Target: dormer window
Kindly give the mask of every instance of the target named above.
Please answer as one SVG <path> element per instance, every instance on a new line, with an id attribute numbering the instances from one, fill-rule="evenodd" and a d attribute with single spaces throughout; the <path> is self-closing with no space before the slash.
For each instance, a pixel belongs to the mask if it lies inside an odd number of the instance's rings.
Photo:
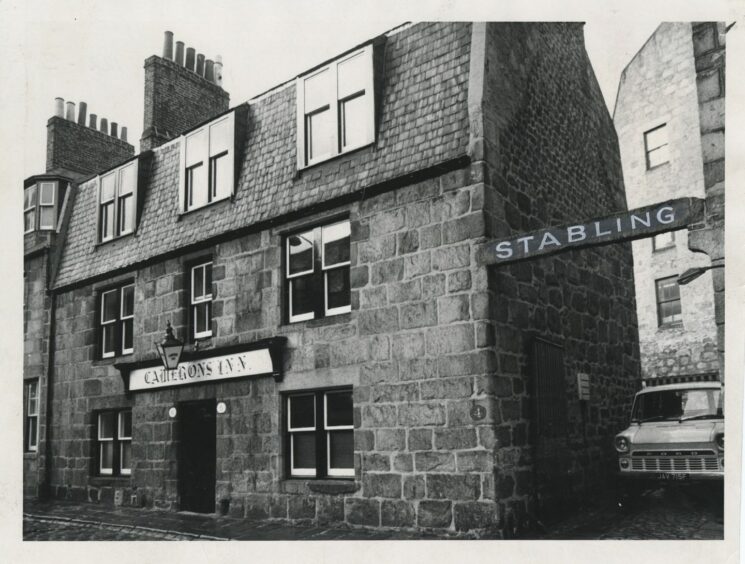
<path id="1" fill-rule="evenodd" d="M 99 242 L 105 242 L 133 232 L 135 227 L 135 216 L 137 192 L 138 158 L 123 166 L 101 175 L 99 179 Z"/>
<path id="2" fill-rule="evenodd" d="M 54 180 L 41 180 L 25 187 L 24 192 L 24 233 L 29 233 L 35 231 L 51 231 L 56 230 L 60 209 L 60 202 L 64 199 L 67 183 Z"/>
<path id="3" fill-rule="evenodd" d="M 184 135 L 181 145 L 181 168 L 180 189 L 181 211 L 186 212 L 232 196 L 234 187 L 235 119 L 233 111 Z"/>
<path id="4" fill-rule="evenodd" d="M 375 139 L 374 128 L 373 45 L 369 45 L 297 79 L 297 140 L 298 168 L 303 168 L 373 143 Z"/>

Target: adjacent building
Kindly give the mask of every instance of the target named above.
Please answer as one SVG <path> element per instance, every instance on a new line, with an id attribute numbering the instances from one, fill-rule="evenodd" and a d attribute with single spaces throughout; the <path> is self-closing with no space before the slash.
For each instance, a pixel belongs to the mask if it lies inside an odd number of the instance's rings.
<path id="1" fill-rule="evenodd" d="M 140 153 L 125 152 L 78 177 L 65 177 L 64 203 L 43 255 L 30 252 L 34 231 L 26 235 L 26 421 L 37 437 L 26 458 L 25 486 L 28 493 L 109 503 L 294 521 L 468 532 L 498 531 L 507 537 L 533 519 L 545 519 L 561 503 L 601 488 L 616 467 L 612 436 L 623 427 L 640 375 L 631 247 L 627 243 L 591 248 L 496 268 L 480 265 L 476 257 L 487 239 L 626 210 L 617 138 L 585 51 L 581 24 L 424 23 L 401 26 L 354 48 L 253 99 L 231 108 L 216 65 L 166 36 L 164 52 L 145 61 L 145 121 Z M 177 370 L 165 370 L 155 347 L 169 327 L 186 344 Z M 56 117 L 49 124 L 80 127 L 80 139 L 99 133 Z"/>
<path id="2" fill-rule="evenodd" d="M 724 192 L 725 24 L 716 22 L 694 23 L 662 23 L 627 66 L 621 77 L 614 115 L 621 153 L 628 204 L 633 208 L 681 197 L 694 197 L 706 200 L 705 216 L 698 226 L 633 242 L 636 293 L 643 378 L 675 378 L 683 376 L 723 378 L 724 328 L 724 264 L 723 246 Z M 690 269 L 709 269 L 687 285 L 680 285 L 677 277 Z"/>

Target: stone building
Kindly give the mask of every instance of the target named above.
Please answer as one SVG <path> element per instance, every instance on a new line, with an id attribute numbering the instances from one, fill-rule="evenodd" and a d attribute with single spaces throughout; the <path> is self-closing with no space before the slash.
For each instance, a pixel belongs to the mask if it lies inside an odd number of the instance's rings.
<path id="1" fill-rule="evenodd" d="M 611 437 L 623 426 L 632 392 L 638 387 L 639 367 L 631 250 L 628 244 L 608 245 L 496 268 L 481 265 L 476 258 L 486 239 L 626 209 L 616 136 L 584 48 L 582 24 L 425 23 L 398 27 L 230 110 L 218 68 L 178 42 L 174 58 L 168 33 L 163 56 L 146 60 L 146 111 L 141 153 L 72 183 L 74 198 L 58 234 L 59 259 L 49 285 L 44 331 L 43 356 L 27 354 L 26 378 L 37 378 L 42 389 L 38 485 L 27 475 L 27 489 L 46 495 L 100 502 L 296 521 L 465 532 L 496 530 L 508 536 L 532 518 L 544 518 L 557 504 L 600 488 L 616 466 Z M 165 371 L 156 350 L 169 322 L 185 346 L 178 369 Z M 590 398 L 578 399 L 578 372 L 590 374 Z M 29 316 L 42 307 L 27 297 Z"/>
<path id="2" fill-rule="evenodd" d="M 725 27 L 723 23 L 662 23 L 627 66 L 621 77 L 614 115 L 621 153 L 629 207 L 637 207 L 681 197 L 694 197 L 706 200 L 706 215 L 700 225 L 633 242 L 636 293 L 643 378 L 723 375 L 724 274 L 723 263 L 724 167 L 724 63 Z M 678 276 L 693 268 L 710 268 L 698 278 L 685 285 L 678 285 Z"/>

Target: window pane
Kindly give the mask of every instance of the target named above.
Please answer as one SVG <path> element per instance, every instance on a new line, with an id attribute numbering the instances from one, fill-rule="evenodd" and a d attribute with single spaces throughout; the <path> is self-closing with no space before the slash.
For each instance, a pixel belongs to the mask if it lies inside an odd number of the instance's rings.
<path id="1" fill-rule="evenodd" d="M 204 292 L 205 296 L 211 296 L 212 292 L 212 264 L 210 263 L 205 265 L 204 270 Z"/>
<path id="2" fill-rule="evenodd" d="M 209 140 L 210 148 L 209 155 L 213 156 L 229 150 L 233 144 L 233 140 L 229 138 L 230 130 L 230 118 L 228 117 L 210 126 L 210 136 Z"/>
<path id="3" fill-rule="evenodd" d="M 307 116 L 307 151 L 309 160 L 318 158 L 337 152 L 334 146 L 335 136 L 335 125 L 332 120 L 331 115 L 331 111 L 327 109 Z"/>
<path id="4" fill-rule="evenodd" d="M 44 206 L 39 208 L 40 214 L 39 225 L 40 229 L 55 229 L 55 213 L 54 207 Z"/>
<path id="5" fill-rule="evenodd" d="M 191 134 L 186 137 L 186 161 L 184 164 L 185 167 L 189 167 L 205 160 L 207 151 L 207 131 L 203 129 L 198 132 Z"/>
<path id="6" fill-rule="evenodd" d="M 113 324 L 111 325 L 107 325 L 103 327 L 102 344 L 102 353 L 105 355 L 115 353 L 116 349 L 115 337 L 115 333 Z"/>
<path id="7" fill-rule="evenodd" d="M 133 348 L 133 318 L 122 321 L 122 351 L 131 351 Z"/>
<path id="8" fill-rule="evenodd" d="M 101 226 L 102 240 L 106 240 L 113 237 L 114 231 L 113 215 L 114 209 L 114 203 L 112 202 L 105 204 L 101 206 Z"/>
<path id="9" fill-rule="evenodd" d="M 195 329 L 195 333 L 204 333 L 210 330 L 210 302 L 202 302 L 194 307 Z"/>
<path id="10" fill-rule="evenodd" d="M 315 395 L 303 395 L 301 396 L 292 396 L 289 398 L 290 412 L 290 429 L 307 428 L 315 428 Z"/>
<path id="11" fill-rule="evenodd" d="M 646 147 L 648 151 L 650 151 L 668 143 L 667 127 L 664 125 L 653 130 L 649 131 L 645 134 L 646 138 Z"/>
<path id="12" fill-rule="evenodd" d="M 120 233 L 127 233 L 133 230 L 133 209 L 134 199 L 132 195 L 129 195 L 123 198 L 120 198 L 119 203 L 119 223 L 120 221 L 119 229 Z"/>
<path id="13" fill-rule="evenodd" d="M 353 430 L 346 431 L 333 431 L 329 432 L 329 466 L 336 469 L 345 468 L 354 468 L 353 454 L 354 450 L 353 437 Z"/>
<path id="14" fill-rule="evenodd" d="M 205 272 L 204 267 L 201 265 L 192 269 L 192 301 L 200 299 L 204 296 L 204 276 Z"/>
<path id="15" fill-rule="evenodd" d="M 331 72 L 329 68 L 304 81 L 304 113 L 308 114 L 325 106 L 330 105 L 333 94 L 331 86 Z"/>
<path id="16" fill-rule="evenodd" d="M 99 443 L 101 451 L 100 456 L 100 468 L 103 474 L 105 470 L 109 470 L 109 474 L 113 468 L 113 462 L 114 446 L 113 442 L 103 442 Z"/>
<path id="17" fill-rule="evenodd" d="M 123 411 L 119 413 L 119 438 L 131 438 L 132 434 L 132 415 L 131 411 Z"/>
<path id="18" fill-rule="evenodd" d="M 338 64 L 338 100 L 358 92 L 364 89 L 369 80 L 369 76 L 372 71 L 369 64 L 369 55 L 364 51 L 343 62 Z"/>
<path id="19" fill-rule="evenodd" d="M 670 323 L 682 320 L 681 319 L 681 305 L 680 301 L 676 301 L 666 302 L 661 304 L 661 323 Z"/>
<path id="20" fill-rule="evenodd" d="M 32 210 L 24 214 L 24 232 L 28 232 L 33 230 L 34 228 L 35 211 L 33 208 Z"/>
<path id="21" fill-rule="evenodd" d="M 38 399 L 38 381 L 32 381 L 27 384 L 27 392 L 29 401 Z M 32 413 L 36 413 L 33 410 Z"/>
<path id="22" fill-rule="evenodd" d="M 55 183 L 41 183 L 40 198 L 39 203 L 43 205 L 54 205 L 54 193 Z"/>
<path id="23" fill-rule="evenodd" d="M 28 427 L 27 431 L 28 435 L 28 448 L 35 448 L 37 445 L 37 431 L 38 433 L 37 417 L 29 417 L 28 420 Z"/>
<path id="24" fill-rule="evenodd" d="M 113 439 L 115 434 L 116 422 L 116 413 L 114 412 L 99 413 L 99 430 L 98 435 L 99 439 Z"/>
<path id="25" fill-rule="evenodd" d="M 327 297 L 327 308 L 328 310 L 351 305 L 349 274 L 349 267 L 342 267 L 337 269 L 326 271 Z"/>
<path id="26" fill-rule="evenodd" d="M 233 176 L 229 166 L 230 160 L 226 153 L 220 157 L 212 159 L 212 182 L 211 186 L 214 199 L 220 199 L 229 196 L 232 191 Z"/>
<path id="27" fill-rule="evenodd" d="M 131 442 L 128 441 L 120 444 L 120 461 L 122 473 L 126 470 L 131 470 Z"/>
<path id="28" fill-rule="evenodd" d="M 673 245 L 675 239 L 674 232 L 667 232 L 655 236 L 653 242 L 654 240 L 654 249 L 661 249 L 669 247 Z"/>
<path id="29" fill-rule="evenodd" d="M 680 294 L 679 291 L 679 286 L 675 280 L 664 280 L 658 282 L 658 286 L 659 296 L 660 301 L 665 301 L 679 299 Z"/>
<path id="30" fill-rule="evenodd" d="M 668 147 L 669 146 L 665 145 L 657 149 L 653 150 L 648 153 L 648 157 L 649 167 L 651 168 L 667 162 L 669 161 L 669 154 Z"/>
<path id="31" fill-rule="evenodd" d="M 313 270 L 313 231 L 302 233 L 288 237 L 287 242 L 289 253 L 289 258 L 288 271 L 289 275 L 297 274 Z"/>
<path id="32" fill-rule="evenodd" d="M 136 166 L 134 162 L 119 170 L 120 178 L 119 195 L 129 194 L 133 193 L 136 185 L 136 174 L 135 176 Z"/>
<path id="33" fill-rule="evenodd" d="M 37 200 L 36 199 L 37 192 L 36 185 L 34 185 L 29 187 L 24 190 L 24 209 L 28 209 L 36 205 Z"/>
<path id="34" fill-rule="evenodd" d="M 107 175 L 101 178 L 101 203 L 107 202 L 114 199 L 116 190 L 116 172 Z"/>
<path id="35" fill-rule="evenodd" d="M 121 316 L 124 317 L 132 316 L 134 313 L 134 285 L 129 285 L 122 288 L 122 309 Z"/>
<path id="36" fill-rule="evenodd" d="M 312 289 L 311 276 L 296 278 L 290 280 L 291 308 L 290 315 L 293 317 L 313 312 L 313 308 L 314 298 Z"/>
<path id="37" fill-rule="evenodd" d="M 116 290 L 102 293 L 102 321 L 112 321 L 118 319 L 118 301 L 117 296 L 118 294 Z"/>
<path id="38" fill-rule="evenodd" d="M 207 166 L 203 165 L 199 165 L 187 170 L 187 208 L 193 208 L 200 207 L 208 203 Z"/>
<path id="39" fill-rule="evenodd" d="M 28 406 L 28 415 L 37 415 L 38 413 L 38 400 L 35 395 L 33 396 L 29 395 Z"/>
<path id="40" fill-rule="evenodd" d="M 342 133 L 342 147 L 354 147 L 362 145 L 372 140 L 369 131 L 369 119 L 367 97 L 363 95 L 348 100 L 342 103 L 340 109 L 341 113 Z"/>
<path id="41" fill-rule="evenodd" d="M 312 433 L 292 433 L 293 453 L 293 462 L 292 466 L 297 469 L 304 468 L 311 468 L 315 469 L 316 461 L 315 435 Z"/>
<path id="42" fill-rule="evenodd" d="M 351 390 L 343 392 L 326 393 L 326 427 L 353 425 L 352 394 Z"/>
<path id="43" fill-rule="evenodd" d="M 323 251 L 323 262 L 325 267 L 332 266 L 336 264 L 347 262 L 350 260 L 350 224 L 347 220 L 343 222 L 323 227 L 322 231 Z"/>

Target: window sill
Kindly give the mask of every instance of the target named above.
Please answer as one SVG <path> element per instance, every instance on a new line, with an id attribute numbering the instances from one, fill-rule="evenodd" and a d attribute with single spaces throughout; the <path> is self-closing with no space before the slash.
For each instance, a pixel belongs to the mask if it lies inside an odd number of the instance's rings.
<path id="1" fill-rule="evenodd" d="M 289 322 L 284 323 L 281 328 L 307 327 L 311 328 L 320 327 L 350 322 L 351 318 L 352 312 L 347 312 L 339 314 L 318 318 L 311 319 L 303 321 Z"/>
<path id="2" fill-rule="evenodd" d="M 180 211 L 178 216 L 177 221 L 180 221 L 191 215 L 203 210 L 212 208 L 218 206 L 219 204 L 232 203 L 234 199 L 234 194 L 215 200 L 199 207 L 195 207 L 187 210 Z"/>
<path id="3" fill-rule="evenodd" d="M 129 359 L 133 358 L 134 353 L 130 353 L 126 354 L 118 355 L 111 357 L 93 359 L 92 366 L 103 366 L 116 364 L 121 362 L 125 362 Z"/>
<path id="4" fill-rule="evenodd" d="M 664 253 L 665 251 L 669 251 L 675 249 L 676 247 L 675 245 L 671 245 L 669 246 L 665 246 L 667 247 L 653 249 L 653 253 Z"/>
<path id="5" fill-rule="evenodd" d="M 679 322 L 661 324 L 658 326 L 658 330 L 662 331 L 673 330 L 682 330 L 683 328 L 683 321 Z"/>
<path id="6" fill-rule="evenodd" d="M 38 451 L 24 451 L 23 454 L 23 458 L 26 459 L 34 459 L 38 457 Z"/>
<path id="7" fill-rule="evenodd" d="M 650 172 L 659 170 L 670 166 L 670 161 L 666 161 L 666 162 L 660 164 L 652 167 L 647 167 L 647 172 Z"/>
<path id="8" fill-rule="evenodd" d="M 131 237 L 135 236 L 135 230 L 126 234 L 110 239 L 106 241 L 98 241 L 94 246 L 95 250 L 101 247 L 104 247 L 116 242 L 126 240 Z"/>
<path id="9" fill-rule="evenodd" d="M 336 495 L 348 493 L 354 493 L 359 490 L 360 486 L 359 482 L 355 481 L 354 477 L 325 478 L 319 479 L 310 478 L 304 479 L 297 477 L 284 480 L 281 484 L 281 488 L 284 493 L 316 493 L 332 495 Z"/>
<path id="10" fill-rule="evenodd" d="M 89 485 L 96 486 L 128 486 L 131 482 L 131 475 L 129 476 L 91 476 L 89 479 Z"/>
<path id="11" fill-rule="evenodd" d="M 300 179 L 305 172 L 325 164 L 344 157 L 352 155 L 369 148 L 370 152 L 375 151 L 375 145 L 376 141 L 373 140 L 368 143 L 360 146 L 328 157 L 310 164 L 298 168 L 296 172 L 296 179 Z"/>

